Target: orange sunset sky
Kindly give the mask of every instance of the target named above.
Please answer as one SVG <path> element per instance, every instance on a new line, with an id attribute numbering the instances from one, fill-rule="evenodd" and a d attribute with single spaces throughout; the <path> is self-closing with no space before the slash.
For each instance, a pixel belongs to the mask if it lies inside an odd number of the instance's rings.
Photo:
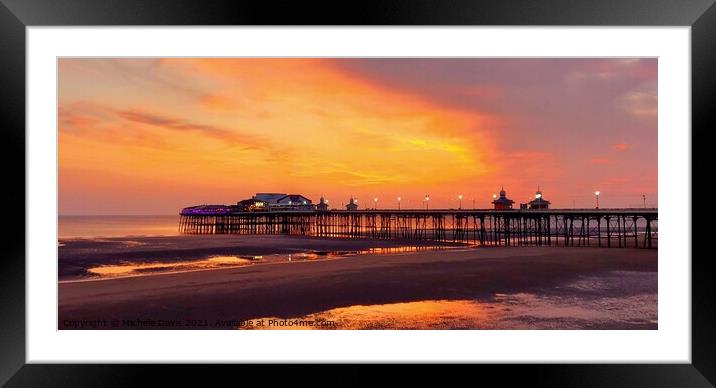
<path id="1" fill-rule="evenodd" d="M 354 195 L 362 206 L 377 196 L 379 208 L 394 208 L 400 195 L 402 208 L 422 208 L 425 194 L 431 195 L 430 208 L 457 208 L 459 194 L 463 194 L 463 208 L 486 208 L 502 184 L 516 203 L 530 201 L 538 185 L 554 208 L 594 207 L 594 190 L 601 190 L 600 207 L 640 207 L 645 194 L 648 206 L 657 206 L 657 59 L 409 59 L 364 58 L 360 59 L 257 59 L 237 58 L 111 59 L 59 58 L 59 214 L 175 214 L 183 207 L 199 204 L 230 204 L 259 192 L 301 193 L 317 202 L 322 193 L 337 208 Z"/>

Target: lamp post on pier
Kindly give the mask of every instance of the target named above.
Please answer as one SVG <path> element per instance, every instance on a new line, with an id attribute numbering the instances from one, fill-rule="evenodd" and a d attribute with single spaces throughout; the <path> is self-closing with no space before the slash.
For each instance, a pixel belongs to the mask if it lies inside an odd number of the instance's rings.
<path id="1" fill-rule="evenodd" d="M 596 203 L 596 209 L 599 209 L 599 199 L 600 191 L 595 191 Z"/>
<path id="2" fill-rule="evenodd" d="M 460 194 L 458 197 L 459 199 L 459 210 L 461 210 L 462 206 L 462 201 L 463 195 Z"/>
<path id="3" fill-rule="evenodd" d="M 398 210 L 400 210 L 401 202 L 401 197 L 399 197 L 397 198 Z"/>
<path id="4" fill-rule="evenodd" d="M 429 195 L 427 195 L 425 196 L 426 210 L 429 210 L 429 202 L 430 198 Z"/>

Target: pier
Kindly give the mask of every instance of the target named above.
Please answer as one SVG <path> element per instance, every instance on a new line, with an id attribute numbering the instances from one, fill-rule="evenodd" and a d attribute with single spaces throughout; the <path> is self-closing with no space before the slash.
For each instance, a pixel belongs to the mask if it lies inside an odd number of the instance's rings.
<path id="1" fill-rule="evenodd" d="M 365 238 L 438 241 L 443 242 L 459 242 L 482 246 L 575 246 L 621 248 L 657 248 L 658 234 L 658 209 L 556 209 L 534 210 L 464 210 L 446 209 L 424 210 L 375 210 L 282 211 L 181 213 L 180 217 L 179 232 L 185 234 L 234 234 L 253 235 L 268 234 L 344 238 Z"/>

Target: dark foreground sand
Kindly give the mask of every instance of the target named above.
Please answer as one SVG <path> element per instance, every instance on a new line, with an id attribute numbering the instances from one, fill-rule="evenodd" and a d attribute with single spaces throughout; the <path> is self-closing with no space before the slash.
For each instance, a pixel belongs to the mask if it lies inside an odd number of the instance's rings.
<path id="1" fill-rule="evenodd" d="M 430 305 L 410 304 L 423 301 L 438 301 L 438 307 L 451 309 L 450 301 L 481 304 L 469 307 L 487 311 L 497 306 L 501 316 L 484 323 L 465 315 L 445 324 L 450 314 L 435 313 L 428 318 L 436 325 L 420 325 L 421 318 L 412 317 L 413 323 L 397 322 L 394 314 L 380 322 L 374 322 L 363 313 L 360 319 L 372 321 L 365 325 L 343 324 L 344 328 L 499 328 L 656 329 L 657 250 L 629 249 L 543 247 L 509 248 L 501 247 L 382 255 L 363 255 L 333 260 L 251 265 L 235 268 L 59 284 L 59 328 L 64 329 L 82 328 L 119 329 L 233 329 L 242 321 L 267 317 L 324 319 L 358 316 L 345 313 L 350 306 L 382 306 L 381 316 L 385 317 L 385 306 L 404 306 L 403 310 L 415 311 Z M 549 311 L 561 311 L 556 317 Z M 585 314 L 597 310 L 597 315 Z"/>

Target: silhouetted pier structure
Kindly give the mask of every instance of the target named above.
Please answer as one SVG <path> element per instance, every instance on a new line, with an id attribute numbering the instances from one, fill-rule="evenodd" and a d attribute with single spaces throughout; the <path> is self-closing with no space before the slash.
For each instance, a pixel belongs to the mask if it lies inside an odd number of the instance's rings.
<path id="1" fill-rule="evenodd" d="M 233 234 L 256 235 L 265 234 L 347 238 L 366 238 L 439 241 L 444 242 L 462 242 L 485 246 L 568 246 L 656 248 L 658 236 L 658 209 L 571 209 L 525 210 L 387 210 L 360 210 L 245 212 L 225 214 L 181 214 L 179 232 L 186 234 Z"/>

